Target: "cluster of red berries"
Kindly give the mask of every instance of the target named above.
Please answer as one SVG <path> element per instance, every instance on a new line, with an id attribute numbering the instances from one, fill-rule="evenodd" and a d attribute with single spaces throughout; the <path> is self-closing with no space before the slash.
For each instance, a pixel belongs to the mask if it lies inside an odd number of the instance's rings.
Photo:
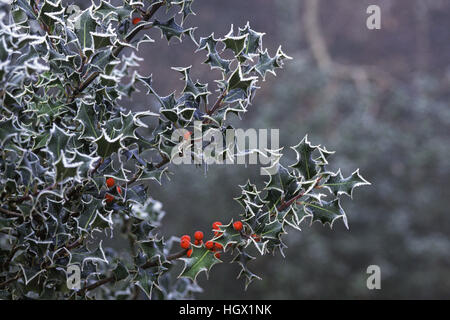
<path id="1" fill-rule="evenodd" d="M 115 182 L 114 178 L 110 177 L 111 178 L 106 179 L 106 186 L 110 189 L 115 186 Z M 105 196 L 106 202 L 109 203 L 113 202 L 115 198 L 114 196 L 108 193 L 106 193 Z M 118 193 L 118 194 L 122 195 L 122 190 L 120 186 L 117 186 L 116 189 Z"/>
<path id="2" fill-rule="evenodd" d="M 223 245 L 217 242 L 216 242 L 210 240 L 205 242 L 205 248 L 214 252 L 215 257 L 219 259 L 220 257 L 220 251 L 223 251 Z M 180 244 L 181 248 L 185 249 L 189 249 L 186 256 L 191 257 L 193 250 L 194 249 L 190 249 L 191 245 L 191 239 L 189 235 L 183 235 L 180 240 Z M 201 245 L 203 241 L 204 235 L 202 231 L 196 231 L 194 235 L 195 241 L 194 245 Z M 212 225 L 214 232 L 215 237 L 219 236 L 223 233 L 219 231 L 222 223 L 216 220 Z M 237 221 L 233 223 L 233 228 L 239 232 L 243 230 L 243 225 L 241 221 Z"/>
<path id="3" fill-rule="evenodd" d="M 187 251 L 187 255 L 189 258 L 192 254 L 193 249 L 190 249 L 191 243 L 191 239 L 189 235 L 184 235 L 181 237 L 180 244 L 181 248 L 190 250 Z M 203 240 L 204 235 L 203 232 L 200 231 L 196 231 L 194 235 L 195 242 L 193 243 L 196 245 L 201 245 Z"/>

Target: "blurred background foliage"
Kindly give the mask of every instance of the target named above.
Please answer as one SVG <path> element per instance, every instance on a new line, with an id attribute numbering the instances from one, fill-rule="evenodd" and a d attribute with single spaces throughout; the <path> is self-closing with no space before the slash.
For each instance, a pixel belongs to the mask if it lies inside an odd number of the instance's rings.
<path id="1" fill-rule="evenodd" d="M 263 82 L 250 111 L 235 125 L 239 128 L 280 128 L 280 146 L 294 145 L 307 133 L 312 143 L 325 145 L 328 149 L 337 151 L 333 158 L 335 169 L 341 168 L 345 177 L 357 167 L 373 185 L 355 191 L 354 200 L 344 203 L 349 219 L 350 231 L 337 222 L 333 231 L 316 223 L 310 227 L 305 222 L 301 233 L 291 230 L 287 238 L 286 260 L 279 255 L 262 257 L 253 262 L 253 270 L 264 279 L 252 283 L 246 292 L 241 280 L 236 280 L 238 266 L 223 264 L 214 267 L 208 281 L 203 273 L 198 282 L 205 290 L 196 297 L 202 299 L 438 298 L 448 298 L 450 293 L 450 193 L 449 182 L 450 94 L 450 2 L 443 0 L 343 0 L 337 1 L 301 0 L 196 0 L 194 6 L 197 15 L 190 18 L 188 26 L 198 26 L 196 37 L 207 36 L 213 31 L 218 38 L 229 32 L 230 24 L 243 27 L 248 20 L 254 30 L 267 33 L 262 39 L 272 55 L 280 43 L 284 51 L 295 59 L 287 62 L 276 78 L 270 75 Z M 240 207 L 232 198 L 239 195 L 239 187 L 248 180 L 262 184 L 258 166 L 210 166 L 207 173 L 193 166 L 173 166 L 171 180 L 152 187 L 152 196 L 162 202 L 166 213 L 161 233 L 166 237 L 202 230 L 209 234 L 212 222 L 218 220 L 225 222 L 238 215 Z M 187 39 L 183 43 L 160 41 L 145 46 L 137 55 L 143 58 L 139 73 L 144 75 L 153 74 L 155 88 L 164 95 L 181 90 L 183 83 L 171 66 L 192 66 L 192 77 L 211 84 L 220 75 L 201 63 L 206 59 L 203 53 L 194 54 L 195 46 Z M 135 110 L 155 110 L 157 103 L 143 91 L 124 104 Z M 380 265 L 382 275 L 381 290 L 368 290 L 366 286 L 366 268 L 372 264 Z M 381 6 L 381 30 L 367 30 L 366 25 L 366 9 L 371 3 Z M 160 39 L 159 31 L 149 32 L 154 39 Z M 294 156 L 285 148 L 286 157 Z M 83 7 L 83 1 L 74 2 Z"/>

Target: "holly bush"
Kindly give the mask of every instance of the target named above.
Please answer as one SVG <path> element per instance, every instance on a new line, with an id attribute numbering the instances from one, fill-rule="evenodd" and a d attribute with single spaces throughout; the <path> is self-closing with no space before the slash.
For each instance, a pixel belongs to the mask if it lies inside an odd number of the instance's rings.
<path id="1" fill-rule="evenodd" d="M 344 195 L 351 197 L 355 187 L 369 183 L 357 171 L 347 177 L 327 169 L 333 152 L 319 145 L 312 145 L 305 136 L 293 149 L 297 160 L 284 166 L 279 157 L 266 183 L 259 187 L 249 181 L 241 186 L 242 192 L 236 199 L 242 206 L 242 211 L 233 221 L 213 223 L 211 236 L 208 240 L 200 230 L 191 241 L 190 236 L 164 238 L 157 234 L 164 214 L 161 203 L 151 197 L 148 190 L 150 181 L 164 182 L 173 158 L 172 151 L 179 141 L 173 139 L 174 131 L 181 128 L 190 133 L 184 137 L 188 142 L 195 123 L 204 132 L 215 130 L 223 134 L 232 127 L 230 118 L 243 116 L 250 108 L 258 83 L 279 68 L 288 57 L 280 48 L 272 55 L 262 45 L 263 34 L 252 29 L 248 23 L 217 39 L 214 34 L 198 38 L 196 28 L 184 26 L 187 18 L 192 15 L 193 0 L 124 0 L 119 7 L 105 0 L 79 11 L 73 6 L 64 7 L 60 1 L 16 0 L 9 4 L 2 2 L 0 13 L 0 156 L 0 297 L 8 299 L 129 299 L 144 296 L 156 299 L 188 299 L 201 290 L 196 281 L 198 275 L 224 259 L 241 266 L 239 277 L 245 280 L 245 286 L 258 277 L 247 266 L 254 256 L 284 251 L 283 236 L 290 227 L 300 230 L 300 224 L 306 220 L 332 225 L 338 219 L 348 226 L 347 218 L 339 199 Z M 172 68 L 181 74 L 184 87 L 180 94 L 160 95 L 152 87 L 152 77 L 139 74 L 136 69 L 143 60 L 135 54 L 143 46 L 155 42 L 145 30 L 157 28 L 169 43 L 174 39 L 191 41 L 206 54 L 206 64 L 220 72 L 222 78 L 215 80 L 215 90 L 209 91 L 209 84 L 192 80 L 189 67 Z M 158 112 L 137 112 L 126 109 L 124 100 L 131 98 L 140 87 L 156 101 Z M 103 243 L 114 237 L 123 237 L 129 244 L 129 252 L 117 251 Z M 80 287 L 69 288 L 67 278 L 72 275 L 70 266 L 79 266 Z"/>

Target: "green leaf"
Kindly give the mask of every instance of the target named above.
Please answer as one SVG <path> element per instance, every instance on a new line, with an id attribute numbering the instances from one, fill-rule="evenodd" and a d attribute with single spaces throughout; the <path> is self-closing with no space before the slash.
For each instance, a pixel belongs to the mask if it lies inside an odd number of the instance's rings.
<path id="1" fill-rule="evenodd" d="M 232 263 L 236 263 L 240 265 L 241 269 L 240 273 L 239 273 L 237 278 L 239 279 L 241 278 L 245 278 L 245 289 L 246 291 L 248 287 L 251 282 L 256 279 L 261 281 L 261 278 L 249 270 L 247 266 L 248 263 L 255 259 L 255 257 L 251 256 L 247 253 L 243 251 L 239 251 L 239 253 L 233 258 Z"/>
<path id="2" fill-rule="evenodd" d="M 361 176 L 357 168 L 351 175 L 346 178 L 343 177 L 341 171 L 339 170 L 334 175 L 330 175 L 324 184 L 321 185 L 321 187 L 325 187 L 331 191 L 335 195 L 345 194 L 351 198 L 354 188 L 364 185 L 370 185 L 370 183 Z"/>
<path id="3" fill-rule="evenodd" d="M 104 158 L 108 157 L 119 150 L 122 147 L 120 142 L 122 138 L 121 134 L 114 138 L 112 138 L 107 134 L 105 129 L 103 127 L 102 129 L 102 133 L 100 137 L 93 141 L 97 146 L 97 150 L 96 151 L 98 156 Z"/>
<path id="4" fill-rule="evenodd" d="M 156 19 L 153 24 L 153 25 L 161 30 L 161 37 L 165 36 L 168 42 L 169 41 L 170 41 L 172 37 L 178 38 L 181 42 L 181 37 L 185 34 L 189 32 L 191 29 L 184 29 L 179 25 L 175 22 L 175 18 L 173 17 L 165 22 L 160 22 L 160 21 Z"/>
<path id="5" fill-rule="evenodd" d="M 303 205 L 307 213 L 312 216 L 312 222 L 319 221 L 324 225 L 328 223 L 332 229 L 334 221 L 340 218 L 342 219 L 345 226 L 348 230 L 348 225 L 347 218 L 340 204 L 340 199 L 338 198 L 328 202 L 323 200 L 319 201 L 303 202 Z"/>
<path id="6" fill-rule="evenodd" d="M 155 238 L 156 239 L 138 241 L 137 244 L 139 248 L 145 255 L 147 259 L 147 261 L 152 262 L 157 262 L 159 266 L 160 265 L 167 261 L 164 252 L 165 243 L 163 238 L 159 239 L 159 240 Z"/>
<path id="7" fill-rule="evenodd" d="M 100 130 L 96 127 L 95 123 L 98 121 L 97 114 L 94 109 L 95 105 L 93 104 L 88 104 L 82 101 L 78 109 L 78 112 L 75 118 L 81 125 L 83 128 L 82 134 L 81 134 L 80 138 L 91 140 L 94 140 L 100 137 Z"/>
<path id="8" fill-rule="evenodd" d="M 190 258 L 187 257 L 179 258 L 184 261 L 184 268 L 178 277 L 184 277 L 189 278 L 195 281 L 197 277 L 201 272 L 205 272 L 207 276 L 211 268 L 217 263 L 222 262 L 218 259 L 217 259 L 212 251 L 207 249 L 203 246 L 198 246 L 192 245 L 192 253 Z"/>
<path id="9" fill-rule="evenodd" d="M 116 264 L 118 265 L 113 269 L 112 273 L 116 282 L 127 278 L 129 276 L 129 272 L 126 266 L 120 261 Z"/>
<path id="10" fill-rule="evenodd" d="M 64 153 L 62 152 L 59 159 L 55 162 L 56 180 L 58 182 L 64 182 L 69 179 L 74 179 L 78 181 L 80 180 L 80 178 L 78 174 L 78 168 L 83 164 L 80 162 L 74 162 L 76 163 L 71 162 L 66 158 Z"/>
<path id="11" fill-rule="evenodd" d="M 228 81 L 228 86 L 227 91 L 229 92 L 234 89 L 239 89 L 237 88 L 244 90 L 244 92 L 247 92 L 250 87 L 257 79 L 257 77 L 252 76 L 245 78 L 245 77 L 242 72 L 242 68 L 240 63 L 238 66 L 230 77 Z"/>
<path id="12" fill-rule="evenodd" d="M 149 268 L 146 269 L 138 268 L 138 272 L 133 280 L 136 285 L 144 292 L 148 299 L 151 299 L 152 292 L 153 286 L 158 285 L 159 278 L 163 271 L 162 267 L 158 266 Z"/>
<path id="13" fill-rule="evenodd" d="M 290 148 L 296 152 L 297 162 L 290 166 L 291 167 L 297 169 L 302 175 L 306 180 L 310 180 L 317 175 L 318 171 L 316 166 L 318 162 L 313 159 L 313 152 L 318 149 L 318 146 L 313 146 L 308 140 L 307 134 L 301 141 L 300 143 L 295 146 Z"/>
<path id="14" fill-rule="evenodd" d="M 0 141 L 3 146 L 7 139 L 17 136 L 17 134 L 21 131 L 16 126 L 17 122 L 15 117 L 11 117 L 9 118 L 0 120 Z"/>
<path id="15" fill-rule="evenodd" d="M 77 37 L 81 48 L 84 52 L 88 49 L 92 50 L 93 46 L 93 40 L 90 32 L 96 32 L 97 24 L 96 20 L 93 18 L 92 13 L 90 8 L 85 10 L 75 19 L 74 23 L 75 29 L 75 33 Z"/>
<path id="16" fill-rule="evenodd" d="M 236 36 L 232 35 L 234 34 L 234 29 L 232 24 L 231 28 L 228 34 L 222 40 L 225 45 L 225 48 L 228 49 L 232 50 L 234 52 L 235 56 L 237 56 L 243 51 L 247 37 L 247 34 L 240 35 Z"/>
<path id="17" fill-rule="evenodd" d="M 54 123 L 50 133 L 50 139 L 45 149 L 45 151 L 49 152 L 55 160 L 61 158 L 63 151 L 72 148 L 70 143 L 75 134 L 67 133 L 61 128 Z"/>
<path id="18" fill-rule="evenodd" d="M 244 28 L 239 28 L 239 35 L 247 35 L 247 40 L 243 54 L 251 59 L 252 56 L 258 54 L 259 50 L 260 52 L 262 48 L 262 37 L 266 34 L 264 33 L 260 33 L 255 31 L 250 28 L 250 25 L 248 21 L 246 25 Z"/>

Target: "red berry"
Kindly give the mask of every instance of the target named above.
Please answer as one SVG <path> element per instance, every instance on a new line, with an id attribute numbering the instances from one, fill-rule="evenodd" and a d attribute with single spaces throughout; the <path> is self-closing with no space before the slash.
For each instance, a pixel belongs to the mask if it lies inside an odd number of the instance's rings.
<path id="1" fill-rule="evenodd" d="M 221 224 L 223 223 L 216 221 L 218 222 L 214 222 L 212 225 L 213 230 L 220 230 L 219 226 L 223 225 Z"/>
<path id="2" fill-rule="evenodd" d="M 117 191 L 121 196 L 122 194 L 122 190 L 120 186 L 117 186 Z"/>
<path id="3" fill-rule="evenodd" d="M 114 186 L 115 182 L 115 180 L 111 177 L 107 179 L 106 182 L 107 187 L 110 188 Z"/>
<path id="4" fill-rule="evenodd" d="M 135 25 L 139 23 L 142 19 L 138 17 L 132 19 L 132 24 Z"/>
<path id="5" fill-rule="evenodd" d="M 187 131 L 183 136 L 184 140 L 189 140 L 192 133 L 189 131 Z"/>
<path id="6" fill-rule="evenodd" d="M 201 241 L 203 239 L 204 235 L 202 231 L 196 231 L 194 235 L 194 238 L 199 241 Z"/>
<path id="7" fill-rule="evenodd" d="M 258 242 L 262 239 L 261 238 L 259 235 L 255 234 L 252 235 L 252 236 L 256 242 Z"/>
<path id="8" fill-rule="evenodd" d="M 111 195 L 107 193 L 106 195 L 105 193 L 105 196 L 106 202 L 110 203 L 114 200 L 114 196 Z"/>
<path id="9" fill-rule="evenodd" d="M 205 243 L 205 247 L 209 250 L 213 249 L 214 245 L 214 244 L 212 241 L 208 241 Z"/>
<path id="10" fill-rule="evenodd" d="M 214 256 L 218 259 L 220 259 L 221 254 L 219 253 L 215 253 Z"/>
<path id="11" fill-rule="evenodd" d="M 191 239 L 189 235 L 184 235 L 182 236 L 181 236 L 180 240 L 186 239 L 186 241 L 187 239 L 190 243 Z"/>
<path id="12" fill-rule="evenodd" d="M 181 248 L 186 249 L 188 249 L 190 246 L 190 242 L 186 239 L 184 239 L 180 241 L 180 244 Z"/>
<path id="13" fill-rule="evenodd" d="M 223 248 L 223 247 L 220 243 L 216 242 L 215 243 L 214 245 L 217 250 L 222 250 Z"/>
<path id="14" fill-rule="evenodd" d="M 189 249 L 187 252 L 187 256 L 190 257 L 191 257 L 193 250 L 194 249 Z"/>
<path id="15" fill-rule="evenodd" d="M 241 231 L 243 229 L 243 225 L 241 221 L 237 221 L 233 223 L 233 228 L 238 231 Z"/>

